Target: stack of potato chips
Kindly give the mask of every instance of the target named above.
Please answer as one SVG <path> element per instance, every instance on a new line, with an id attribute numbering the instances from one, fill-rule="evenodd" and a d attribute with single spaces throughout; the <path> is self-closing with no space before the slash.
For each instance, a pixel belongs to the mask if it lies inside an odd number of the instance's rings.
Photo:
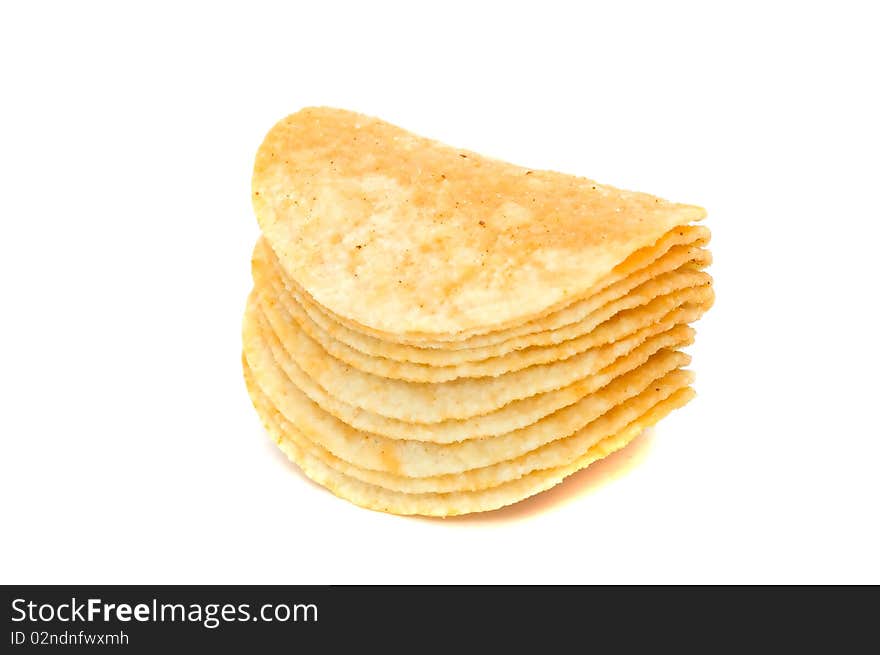
<path id="1" fill-rule="evenodd" d="M 316 108 L 302 110 L 275 125 L 258 151 L 253 182 L 254 209 L 262 232 L 252 259 L 254 285 L 244 319 L 244 371 L 252 401 L 271 436 L 310 478 L 357 505 L 393 513 L 444 516 L 496 509 L 535 494 L 627 444 L 645 428 L 692 399 L 690 357 L 680 350 L 694 340 L 691 326 L 713 303 L 707 229 L 693 224 L 706 214 L 702 209 L 599 184 L 587 179 L 507 164 L 419 137 L 380 120 L 341 110 Z"/>

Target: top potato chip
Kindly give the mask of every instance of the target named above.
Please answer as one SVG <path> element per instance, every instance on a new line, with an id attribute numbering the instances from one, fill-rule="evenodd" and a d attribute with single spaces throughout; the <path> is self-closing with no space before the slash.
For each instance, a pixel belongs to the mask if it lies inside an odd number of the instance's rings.
<path id="1" fill-rule="evenodd" d="M 624 191 L 583 178 L 547 171 L 533 170 L 495 160 L 419 137 L 383 121 L 343 110 L 310 107 L 282 120 L 269 132 L 257 154 L 253 180 L 253 203 L 260 227 L 286 274 L 317 302 L 352 327 L 379 338 L 453 342 L 511 327 L 547 314 L 589 295 L 594 285 L 636 250 L 653 244 L 673 227 L 704 218 L 705 211 L 699 207 L 672 203 L 647 194 Z"/>

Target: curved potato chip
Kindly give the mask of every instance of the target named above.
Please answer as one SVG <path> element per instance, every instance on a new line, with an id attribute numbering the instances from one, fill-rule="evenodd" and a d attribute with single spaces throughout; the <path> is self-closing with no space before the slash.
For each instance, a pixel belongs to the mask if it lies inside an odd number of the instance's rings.
<path id="1" fill-rule="evenodd" d="M 703 208 L 673 203 L 648 194 L 624 191 L 583 178 L 547 171 L 535 171 L 437 143 L 382 121 L 348 111 L 326 108 L 307 108 L 275 124 L 257 152 L 252 185 L 254 210 L 262 231 L 285 270 L 316 302 L 356 329 L 386 339 L 455 341 L 521 324 L 587 297 L 609 272 L 637 250 L 652 245 L 671 229 L 704 218 Z"/>

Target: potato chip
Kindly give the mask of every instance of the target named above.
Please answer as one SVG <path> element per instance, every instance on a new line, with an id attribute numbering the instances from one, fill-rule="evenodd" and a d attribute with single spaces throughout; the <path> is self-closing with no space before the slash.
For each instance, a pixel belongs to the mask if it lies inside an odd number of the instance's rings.
<path id="1" fill-rule="evenodd" d="M 648 194 L 624 191 L 584 178 L 516 166 L 429 140 L 377 119 L 342 110 L 309 107 L 274 125 L 257 152 L 253 178 L 253 205 L 260 227 L 288 276 L 297 282 L 316 302 L 363 331 L 381 338 L 456 340 L 516 325 L 556 310 L 588 295 L 612 269 L 638 250 L 654 244 L 670 230 L 704 218 L 703 208 L 673 203 Z"/>

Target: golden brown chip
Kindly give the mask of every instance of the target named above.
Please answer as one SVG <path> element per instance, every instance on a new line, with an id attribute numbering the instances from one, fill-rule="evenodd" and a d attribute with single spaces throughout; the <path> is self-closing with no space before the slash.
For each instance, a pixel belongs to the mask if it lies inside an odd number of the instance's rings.
<path id="1" fill-rule="evenodd" d="M 551 312 L 589 295 L 602 278 L 637 250 L 652 245 L 672 229 L 702 219 L 706 212 L 698 207 L 673 203 L 648 194 L 624 191 L 586 179 L 549 171 L 537 171 L 491 159 L 429 140 L 377 119 L 338 109 L 306 108 L 273 126 L 257 153 L 253 179 L 253 205 L 260 227 L 288 276 L 297 282 L 316 302 L 361 331 L 383 338 L 458 340 L 516 325 Z"/>

